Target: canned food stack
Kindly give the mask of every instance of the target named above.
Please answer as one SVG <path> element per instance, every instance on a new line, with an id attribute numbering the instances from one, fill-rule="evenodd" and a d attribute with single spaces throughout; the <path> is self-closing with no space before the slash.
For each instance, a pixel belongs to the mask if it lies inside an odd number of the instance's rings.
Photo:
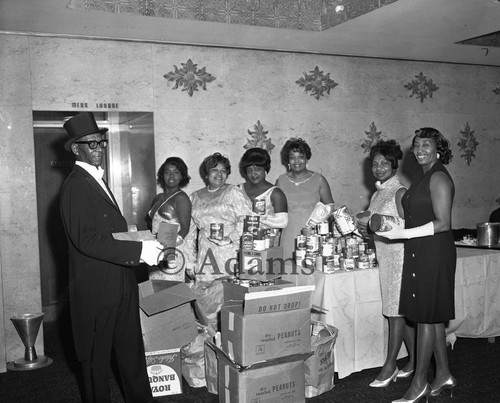
<path id="1" fill-rule="evenodd" d="M 273 229 L 261 226 L 259 215 L 245 216 L 243 232 L 241 240 L 240 263 L 239 275 L 241 279 L 250 280 L 268 281 L 281 276 L 284 264 L 283 259 L 283 248 L 275 245 L 277 243 L 276 234 Z"/>
<path id="2" fill-rule="evenodd" d="M 332 273 L 343 270 L 350 271 L 350 270 L 371 268 L 377 266 L 375 250 L 367 247 L 369 246 L 361 237 L 354 235 L 355 226 L 353 220 L 346 217 L 348 213 L 347 208 L 340 208 L 340 212 L 337 216 L 336 224 L 341 223 L 338 227 L 336 233 L 334 225 L 333 231 L 329 231 L 328 223 L 322 223 L 318 224 L 314 227 L 307 227 L 303 228 L 300 235 L 296 237 L 295 261 L 298 266 L 327 273 Z"/>

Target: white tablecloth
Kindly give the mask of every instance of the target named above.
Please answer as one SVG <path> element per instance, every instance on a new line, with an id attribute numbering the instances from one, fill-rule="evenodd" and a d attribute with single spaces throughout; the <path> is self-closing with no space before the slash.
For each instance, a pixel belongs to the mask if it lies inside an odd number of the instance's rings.
<path id="1" fill-rule="evenodd" d="M 455 279 L 455 320 L 450 321 L 447 332 L 452 333 L 459 337 L 486 338 L 500 336 L 500 251 L 496 250 L 457 248 L 457 269 Z"/>
<path id="2" fill-rule="evenodd" d="M 316 315 L 316 319 L 335 326 L 339 331 L 334 351 L 335 369 L 341 379 L 354 372 L 382 366 L 386 356 L 387 342 L 387 321 L 381 314 L 381 298 L 378 269 L 367 269 L 326 275 L 317 271 L 304 282 L 316 285 L 313 303 L 328 310 L 323 314 Z M 500 335 L 500 251 L 457 248 L 457 266 L 455 290 L 456 319 L 451 322 L 447 332 L 463 337 L 491 337 Z M 407 356 L 406 348 L 402 348 L 399 357 Z"/>

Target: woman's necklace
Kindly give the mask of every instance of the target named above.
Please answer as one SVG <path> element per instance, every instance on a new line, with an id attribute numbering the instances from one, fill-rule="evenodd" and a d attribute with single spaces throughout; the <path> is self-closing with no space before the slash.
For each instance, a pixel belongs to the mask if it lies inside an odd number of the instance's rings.
<path id="1" fill-rule="evenodd" d="M 295 181 L 291 179 L 288 175 L 285 175 L 288 180 L 296 186 L 300 186 L 299 185 L 304 183 L 308 181 L 312 178 L 313 174 L 312 173 L 309 177 L 301 181 Z"/>
<path id="2" fill-rule="evenodd" d="M 210 189 L 208 185 L 207 187 L 207 191 L 210 193 L 213 193 L 220 189 L 220 187 L 219 187 L 215 189 Z"/>

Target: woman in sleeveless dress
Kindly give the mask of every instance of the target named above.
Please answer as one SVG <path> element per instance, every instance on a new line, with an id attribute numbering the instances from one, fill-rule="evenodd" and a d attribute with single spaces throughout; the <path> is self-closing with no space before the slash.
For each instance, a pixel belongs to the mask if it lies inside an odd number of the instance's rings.
<path id="1" fill-rule="evenodd" d="M 375 245 L 379 270 L 382 301 L 382 313 L 389 321 L 389 333 L 387 357 L 379 374 L 369 387 L 386 387 L 398 378 L 407 378 L 414 372 L 414 328 L 408 325 L 404 317 L 399 314 L 399 304 L 404 252 L 404 241 L 392 241 L 368 231 L 367 221 L 358 221 L 358 228 L 364 237 L 373 237 Z M 376 213 L 400 218 L 401 223 L 404 216 L 401 200 L 407 189 L 401 182 L 397 174 L 398 162 L 403 157 L 403 153 L 398 143 L 393 140 L 382 141 L 375 144 L 370 151 L 371 169 L 374 176 L 377 181 L 375 185 L 377 190 L 372 196 L 368 209 L 371 215 Z M 409 354 L 409 360 L 404 369 L 399 370 L 396 361 L 404 338 Z"/>
<path id="2" fill-rule="evenodd" d="M 334 202 L 328 182 L 322 174 L 307 169 L 307 163 L 313 155 L 309 146 L 302 138 L 291 138 L 285 144 L 281 151 L 281 158 L 283 165 L 287 168 L 287 172 L 278 177 L 276 184 L 283 192 L 287 198 L 289 220 L 287 227 L 283 229 L 280 244 L 284 250 L 284 259 L 290 261 L 294 260 L 295 240 L 305 225 L 317 202 L 321 201 L 324 204 L 329 206 L 331 214 L 334 208 Z M 283 277 L 290 281 L 294 281 L 298 285 L 302 284 L 301 274 L 310 274 L 310 272 L 302 273 L 301 269 L 296 272 Z"/>
<path id="3" fill-rule="evenodd" d="M 190 182 L 190 177 L 188 174 L 188 169 L 184 161 L 178 157 L 169 157 L 160 167 L 157 174 L 157 183 L 163 188 L 163 193 L 158 194 L 153 200 L 148 214 L 151 224 L 151 230 L 153 235 L 157 236 L 160 223 L 164 222 L 178 225 L 177 242 L 174 253 L 167 253 L 167 258 L 157 266 L 150 267 L 149 279 L 158 279 L 184 282 L 185 278 L 185 270 L 189 257 L 188 248 L 184 241 L 184 239 L 188 233 L 191 217 L 191 203 L 186 193 L 182 189 Z"/>
<path id="4" fill-rule="evenodd" d="M 412 143 L 412 153 L 422 169 L 422 175 L 414 181 L 402 200 L 405 218 L 405 229 L 395 225 L 390 231 L 377 233 L 390 239 L 406 239 L 400 301 L 400 313 L 417 324 L 416 361 L 415 373 L 409 388 L 403 398 L 394 402 L 415 402 L 421 399 L 439 395 L 444 390 L 449 390 L 452 396 L 456 381 L 449 369 L 446 343 L 445 322 L 454 319 L 454 287 L 456 263 L 456 252 L 452 230 L 451 215 L 454 193 L 454 183 L 444 165 L 451 161 L 452 155 L 449 143 L 439 131 L 433 128 L 422 128 L 416 131 Z M 433 354 L 436 362 L 435 378 L 430 386 L 427 382 L 428 369 Z"/>
<path id="5" fill-rule="evenodd" d="M 240 162 L 240 173 L 246 180 L 244 183 L 239 185 L 248 201 L 249 206 L 255 213 L 260 215 L 260 223 L 261 227 L 271 229 L 272 239 L 276 241 L 273 246 L 278 244 L 279 238 L 279 231 L 287 226 L 288 222 L 287 201 L 285 195 L 278 187 L 273 185 L 266 180 L 266 174 L 269 173 L 271 166 L 271 159 L 269 153 L 265 150 L 261 148 L 249 148 L 243 155 Z M 257 211 L 253 208 L 255 204 L 265 207 L 262 211 Z"/>
<path id="6" fill-rule="evenodd" d="M 193 192 L 190 196 L 192 207 L 192 223 L 189 236 L 191 246 L 191 239 L 197 240 L 196 259 L 194 274 L 198 281 L 210 282 L 218 278 L 233 275 L 243 229 L 244 216 L 253 214 L 241 190 L 238 186 L 227 184 L 226 180 L 231 172 L 231 166 L 229 160 L 218 152 L 205 158 L 200 167 L 200 174 L 207 186 Z M 222 224 L 223 228 L 220 238 L 211 236 L 211 224 Z"/>

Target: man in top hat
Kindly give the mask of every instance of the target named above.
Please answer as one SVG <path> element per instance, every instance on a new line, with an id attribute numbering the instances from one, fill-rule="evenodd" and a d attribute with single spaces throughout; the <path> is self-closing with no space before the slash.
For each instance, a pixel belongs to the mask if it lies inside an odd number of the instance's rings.
<path id="1" fill-rule="evenodd" d="M 60 207 L 69 247 L 69 281 L 70 307 L 74 342 L 78 359 L 82 366 L 85 402 L 90 403 L 110 402 L 109 380 L 111 376 L 111 351 L 114 349 L 126 403 L 144 403 L 153 401 L 147 373 L 139 313 L 138 287 L 134 269 L 142 262 L 152 265 L 157 264 L 162 245 L 156 241 L 144 241 L 140 242 L 115 240 L 112 233 L 127 231 L 128 226 L 111 191 L 102 179 L 102 164 L 107 141 L 104 136 L 108 129 L 99 129 L 92 113 L 85 112 L 72 117 L 64 125 L 69 137 L 64 147 L 76 156 L 75 166 L 63 185 L 60 198 Z"/>

